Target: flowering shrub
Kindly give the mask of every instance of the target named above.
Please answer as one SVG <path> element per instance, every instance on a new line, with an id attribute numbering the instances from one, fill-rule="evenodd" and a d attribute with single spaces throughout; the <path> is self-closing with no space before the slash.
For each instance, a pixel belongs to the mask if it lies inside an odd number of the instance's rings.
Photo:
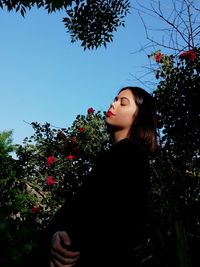
<path id="1" fill-rule="evenodd" d="M 8 244 L 12 244 L 13 248 L 7 249 L 3 254 L 3 258 L 12 260 L 13 262 L 5 263 L 5 266 L 16 264 L 15 260 L 19 262 L 23 259 L 24 255 L 37 243 L 37 237 L 36 232 L 46 226 L 54 214 L 65 201 L 69 201 L 74 196 L 93 166 L 96 155 L 109 144 L 108 137 L 104 122 L 104 115 L 99 112 L 95 112 L 94 108 L 89 108 L 86 115 L 78 115 L 70 128 L 56 129 L 51 127 L 49 123 L 42 125 L 36 122 L 31 123 L 34 130 L 33 136 L 25 138 L 22 145 L 18 145 L 16 151 L 18 159 L 15 161 L 18 167 L 18 171 L 5 194 L 5 198 L 2 200 L 1 207 L 6 207 L 6 212 L 7 228 L 3 229 L 9 233 L 6 237 Z M 16 242 L 22 245 L 15 246 Z M 13 225 L 10 227 L 8 222 Z"/>
<path id="2" fill-rule="evenodd" d="M 165 129 L 162 135 L 162 141 L 168 141 L 172 149 L 172 145 L 181 148 L 176 154 L 180 152 L 179 156 L 183 156 L 184 152 L 187 158 L 190 157 L 190 160 L 198 154 L 199 140 L 199 112 L 200 110 L 198 100 L 200 97 L 200 90 L 198 90 L 200 83 L 200 49 L 195 49 L 184 52 L 177 56 L 173 56 L 163 55 L 156 72 L 156 76 L 159 81 L 158 87 L 154 92 L 155 99 L 158 111 L 160 127 Z M 194 142 L 193 137 L 196 141 Z"/>
<path id="3" fill-rule="evenodd" d="M 192 50 L 185 51 L 177 55 L 167 55 L 158 51 L 149 56 L 158 64 L 155 73 L 158 83 L 157 87 L 153 93 L 155 103 L 158 113 L 158 125 L 160 129 L 160 148 L 152 164 L 154 171 L 152 175 L 152 209 L 151 216 L 156 224 L 160 223 L 162 230 L 162 237 L 166 242 L 163 246 L 166 254 L 160 256 L 168 259 L 167 266 L 189 266 L 185 263 L 192 260 L 191 255 L 197 258 L 198 254 L 196 247 L 200 245 L 199 230 L 199 222 L 198 211 L 200 203 L 200 179 L 200 167 L 199 162 L 200 154 L 199 150 L 200 146 L 200 107 L 199 103 L 200 95 L 200 48 L 195 48 Z M 180 256 L 180 261 L 184 261 L 184 265 L 179 265 L 177 260 Z M 176 250 L 178 256 L 169 258 Z M 164 261 L 161 266 L 165 265 Z"/>
<path id="4" fill-rule="evenodd" d="M 38 227 L 44 227 L 55 212 L 62 204 L 65 198 L 75 194 L 79 187 L 80 187 L 93 164 L 95 157 L 102 147 L 102 145 L 108 141 L 108 137 L 103 120 L 103 115 L 99 112 L 95 112 L 94 108 L 89 108 L 86 116 L 78 115 L 71 127 L 67 129 L 52 129 L 49 123 L 42 125 L 36 122 L 31 124 L 35 131 L 35 134 L 29 138 L 26 138 L 23 145 L 18 146 L 17 152 L 19 163 L 23 169 L 23 181 L 26 187 L 27 192 L 34 198 L 25 204 L 27 208 L 26 212 L 19 210 L 15 212 L 20 212 L 21 219 L 25 221 L 34 208 L 35 219 L 38 223 Z"/>

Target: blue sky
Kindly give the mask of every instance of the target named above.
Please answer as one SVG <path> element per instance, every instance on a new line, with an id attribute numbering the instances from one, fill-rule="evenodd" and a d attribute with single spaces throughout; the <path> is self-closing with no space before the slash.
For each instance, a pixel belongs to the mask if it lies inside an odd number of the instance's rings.
<path id="1" fill-rule="evenodd" d="M 13 135 L 14 143 L 21 143 L 24 138 L 31 135 L 33 131 L 31 127 L 28 123 L 35 121 L 42 123 L 48 122 L 52 125 L 58 127 L 69 127 L 78 114 L 85 114 L 88 108 L 92 107 L 96 110 L 106 110 L 111 101 L 119 89 L 124 86 L 131 85 L 141 85 L 140 81 L 136 81 L 135 77 L 139 77 L 145 73 L 145 66 L 149 66 L 149 61 L 144 51 L 138 52 L 141 48 L 147 42 L 143 25 L 135 10 L 131 10 L 125 21 L 125 28 L 120 28 L 114 34 L 114 39 L 112 43 L 108 44 L 107 48 L 102 47 L 96 50 L 86 51 L 81 47 L 79 42 L 72 44 L 69 35 L 66 31 L 62 22 L 63 14 L 60 13 L 48 15 L 44 10 L 33 10 L 27 13 L 24 19 L 20 14 L 13 12 L 9 13 L 5 11 L 0 10 L 0 30 L 1 34 L 0 51 L 0 94 L 1 98 L 0 105 L 0 131 L 13 129 Z M 151 92 L 151 87 L 146 83 L 145 89 Z"/>

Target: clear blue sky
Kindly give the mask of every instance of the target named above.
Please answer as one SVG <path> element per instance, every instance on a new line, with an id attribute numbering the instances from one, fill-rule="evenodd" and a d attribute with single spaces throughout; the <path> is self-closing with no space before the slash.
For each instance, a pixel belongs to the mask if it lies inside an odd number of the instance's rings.
<path id="1" fill-rule="evenodd" d="M 25 19 L 19 14 L 14 12 L 10 13 L 0 10 L 0 30 L 1 34 L 0 51 L 0 131 L 13 129 L 14 143 L 21 143 L 26 136 L 30 136 L 33 132 L 31 126 L 23 121 L 26 121 L 30 123 L 34 121 L 41 123 L 49 122 L 51 125 L 59 127 L 69 127 L 78 114 L 85 114 L 88 108 L 92 107 L 96 110 L 106 110 L 111 101 L 119 89 L 124 86 L 131 85 L 141 85 L 134 77 L 138 77 L 144 73 L 144 66 L 149 66 L 148 59 L 144 52 L 136 52 L 147 42 L 144 28 L 138 15 L 133 9 L 126 19 L 126 28 L 120 28 L 114 34 L 114 41 L 108 45 L 106 49 L 103 47 L 96 50 L 84 51 L 79 42 L 71 44 L 69 34 L 67 33 L 62 22 L 63 14 L 60 13 L 48 15 L 45 10 L 32 10 L 26 14 Z M 150 87 L 143 87 L 149 91 Z"/>

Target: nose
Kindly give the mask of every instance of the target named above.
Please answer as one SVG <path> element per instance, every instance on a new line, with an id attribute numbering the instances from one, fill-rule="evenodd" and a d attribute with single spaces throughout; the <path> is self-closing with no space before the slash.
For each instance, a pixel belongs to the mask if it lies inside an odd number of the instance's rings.
<path id="1" fill-rule="evenodd" d="M 114 108 L 115 105 L 115 101 L 114 101 L 110 104 L 110 108 Z"/>

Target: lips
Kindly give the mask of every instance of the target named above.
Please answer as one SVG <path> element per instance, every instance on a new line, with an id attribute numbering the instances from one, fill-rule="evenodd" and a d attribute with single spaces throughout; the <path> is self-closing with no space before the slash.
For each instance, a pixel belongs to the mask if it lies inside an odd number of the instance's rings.
<path id="1" fill-rule="evenodd" d="M 107 111 L 106 116 L 109 117 L 114 116 L 114 115 L 111 111 Z"/>

